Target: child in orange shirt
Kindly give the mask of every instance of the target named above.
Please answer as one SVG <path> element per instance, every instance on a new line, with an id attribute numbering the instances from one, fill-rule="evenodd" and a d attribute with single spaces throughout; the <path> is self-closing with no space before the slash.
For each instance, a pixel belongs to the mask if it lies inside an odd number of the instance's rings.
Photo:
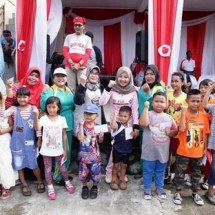
<path id="1" fill-rule="evenodd" d="M 190 164 L 191 174 L 191 183 L 192 197 L 194 201 L 197 205 L 204 205 L 203 199 L 197 194 L 199 182 L 201 178 L 201 172 L 200 163 L 207 150 L 207 136 L 209 133 L 209 122 L 207 117 L 205 113 L 199 112 L 199 108 L 201 103 L 201 96 L 200 91 L 196 89 L 191 89 L 187 94 L 187 101 L 188 107 L 181 106 L 181 116 L 178 122 L 179 126 L 179 130 L 178 137 L 180 141 L 179 146 L 177 150 L 176 167 L 175 172 L 175 178 L 174 182 L 176 187 L 176 192 L 173 198 L 173 202 L 178 205 L 180 205 L 182 201 L 181 195 L 181 191 L 184 185 L 184 178 L 188 163 Z"/>

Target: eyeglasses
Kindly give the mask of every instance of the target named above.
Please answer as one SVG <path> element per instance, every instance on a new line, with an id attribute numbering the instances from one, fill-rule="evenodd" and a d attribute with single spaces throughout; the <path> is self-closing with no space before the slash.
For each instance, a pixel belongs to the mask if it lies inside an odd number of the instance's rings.
<path id="1" fill-rule="evenodd" d="M 98 76 L 100 74 L 91 72 L 90 75 L 93 75 Z"/>
<path id="2" fill-rule="evenodd" d="M 80 24 L 74 24 L 74 27 L 82 27 L 84 25 Z"/>

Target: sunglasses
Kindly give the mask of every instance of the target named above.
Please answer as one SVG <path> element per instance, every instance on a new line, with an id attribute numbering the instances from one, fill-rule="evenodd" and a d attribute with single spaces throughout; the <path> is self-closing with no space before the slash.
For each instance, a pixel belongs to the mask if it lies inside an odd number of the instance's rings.
<path id="1" fill-rule="evenodd" d="M 82 27 L 84 25 L 80 24 L 74 24 L 74 27 Z"/>

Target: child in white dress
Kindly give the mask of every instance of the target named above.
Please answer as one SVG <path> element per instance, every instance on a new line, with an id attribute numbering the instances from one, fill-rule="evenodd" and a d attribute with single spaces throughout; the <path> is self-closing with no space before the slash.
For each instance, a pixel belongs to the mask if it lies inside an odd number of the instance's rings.
<path id="1" fill-rule="evenodd" d="M 12 166 L 12 157 L 10 147 L 10 142 L 11 136 L 9 132 L 11 132 L 13 128 L 13 123 L 12 118 L 3 118 L 1 112 L 0 115 L 0 193 L 1 199 L 7 199 L 10 195 L 10 188 L 15 185 L 15 177 L 14 172 Z M 2 101 L 2 96 L 0 92 L 0 104 Z"/>

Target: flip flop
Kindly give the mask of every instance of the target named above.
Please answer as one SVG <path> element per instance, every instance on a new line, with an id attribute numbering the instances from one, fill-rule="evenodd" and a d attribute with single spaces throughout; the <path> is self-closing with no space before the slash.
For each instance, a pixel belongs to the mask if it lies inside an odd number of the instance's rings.
<path id="1" fill-rule="evenodd" d="M 30 188 L 27 186 L 22 186 L 22 192 L 23 196 L 31 196 L 32 194 Z M 24 188 L 28 189 L 26 190 L 28 191 L 24 191 Z"/>
<path id="2" fill-rule="evenodd" d="M 42 183 L 38 183 L 37 186 L 37 192 L 40 193 L 44 193 L 45 191 L 45 185 L 42 181 Z M 42 184 L 42 188 L 41 186 Z"/>

